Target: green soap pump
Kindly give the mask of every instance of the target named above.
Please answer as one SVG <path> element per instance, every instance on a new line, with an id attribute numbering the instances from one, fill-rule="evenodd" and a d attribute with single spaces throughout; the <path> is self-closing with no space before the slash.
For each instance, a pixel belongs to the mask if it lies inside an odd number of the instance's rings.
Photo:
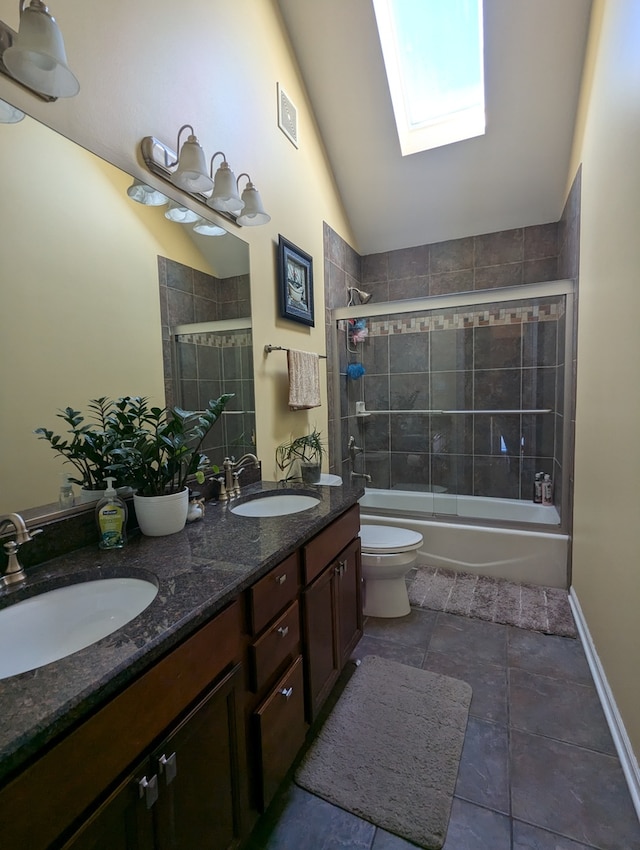
<path id="1" fill-rule="evenodd" d="M 118 496 L 113 486 L 114 477 L 106 477 L 107 487 L 104 497 L 99 501 L 96 507 L 96 517 L 99 533 L 99 548 L 105 550 L 122 548 L 126 541 L 127 506 Z"/>

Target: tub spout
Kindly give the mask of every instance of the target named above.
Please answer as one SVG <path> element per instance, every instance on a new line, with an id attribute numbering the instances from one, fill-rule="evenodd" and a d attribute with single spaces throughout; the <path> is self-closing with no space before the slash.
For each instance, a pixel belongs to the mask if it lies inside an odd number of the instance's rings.
<path id="1" fill-rule="evenodd" d="M 351 471 L 351 480 L 352 482 L 357 479 L 363 479 L 365 482 L 370 484 L 372 479 L 370 475 L 366 473 L 360 473 Z"/>

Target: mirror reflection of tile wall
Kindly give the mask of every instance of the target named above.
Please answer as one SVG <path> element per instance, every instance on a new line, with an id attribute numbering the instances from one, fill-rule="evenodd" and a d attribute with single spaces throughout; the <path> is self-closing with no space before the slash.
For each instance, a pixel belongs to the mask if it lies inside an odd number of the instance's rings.
<path id="1" fill-rule="evenodd" d="M 255 451 L 255 410 L 253 372 L 252 337 L 250 326 L 250 274 L 219 278 L 159 256 L 158 261 L 162 325 L 166 404 L 192 410 L 203 409 L 209 400 L 228 392 L 235 395 L 210 433 L 203 448 L 212 462 L 220 465 L 226 455 L 240 457 L 244 452 Z M 185 333 L 171 340 L 171 328 L 177 326 L 247 318 L 247 327 L 221 330 L 212 329 L 196 333 Z"/>

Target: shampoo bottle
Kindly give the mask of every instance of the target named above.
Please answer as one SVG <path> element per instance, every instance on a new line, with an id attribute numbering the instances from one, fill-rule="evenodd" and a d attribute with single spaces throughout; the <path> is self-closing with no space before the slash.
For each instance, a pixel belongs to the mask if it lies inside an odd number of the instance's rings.
<path id="1" fill-rule="evenodd" d="M 553 486 L 551 478 L 549 474 L 545 474 L 544 479 L 542 485 L 542 504 L 549 506 L 553 504 Z"/>
<path id="2" fill-rule="evenodd" d="M 543 486 L 543 473 L 536 473 L 534 483 L 533 502 L 537 504 L 541 504 L 542 500 L 543 492 L 542 494 Z"/>
<path id="3" fill-rule="evenodd" d="M 107 487 L 104 497 L 96 505 L 96 518 L 99 534 L 99 549 L 113 549 L 122 548 L 126 542 L 127 506 L 118 496 L 113 486 L 113 477 L 106 477 Z"/>

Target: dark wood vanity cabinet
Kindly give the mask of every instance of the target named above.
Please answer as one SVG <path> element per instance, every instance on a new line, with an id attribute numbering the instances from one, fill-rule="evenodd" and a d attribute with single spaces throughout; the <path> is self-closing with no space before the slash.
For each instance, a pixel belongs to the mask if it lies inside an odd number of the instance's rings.
<path id="1" fill-rule="evenodd" d="M 0 845 L 8 850 L 227 850 L 240 847 L 272 799 L 303 746 L 308 730 L 362 634 L 361 580 L 358 505 L 353 506 L 241 594 L 235 600 L 51 748 L 0 790 Z"/>
<path id="2" fill-rule="evenodd" d="M 310 723 L 314 720 L 362 635 L 361 565 L 358 506 L 354 506 L 303 548 L 303 560 L 304 588 L 302 594 L 302 604 L 306 674 L 307 718 Z"/>
<path id="3" fill-rule="evenodd" d="M 120 785 L 71 839 L 64 846 L 64 850 L 191 850 L 196 847 L 206 850 L 230 850 L 239 844 L 242 826 L 241 793 L 241 774 L 243 762 L 241 701 L 243 682 L 241 665 L 236 665 L 188 715 Z"/>
<path id="4" fill-rule="evenodd" d="M 272 570 L 247 591 L 247 609 L 251 642 L 248 649 L 250 693 L 247 702 L 247 727 L 249 759 L 249 774 L 251 778 L 253 804 L 258 813 L 266 809 L 304 742 L 308 726 L 305 719 L 304 684 L 300 622 L 299 592 L 300 586 L 300 554 L 296 552 Z"/>
<path id="5" fill-rule="evenodd" d="M 237 599 L 48 751 L 0 791 L 0 832 L 2 846 L 10 850 L 50 850 L 57 847 L 126 849 L 207 847 L 224 850 L 239 843 L 243 814 L 247 809 L 245 738 L 242 717 L 244 679 L 241 663 L 243 658 L 242 609 Z M 212 821 L 196 842 L 188 835 L 192 819 Z M 173 788 L 166 782 L 173 752 L 177 770 Z M 157 790 L 159 806 L 145 809 Z M 215 843 L 207 843 L 206 835 L 216 835 Z"/>

